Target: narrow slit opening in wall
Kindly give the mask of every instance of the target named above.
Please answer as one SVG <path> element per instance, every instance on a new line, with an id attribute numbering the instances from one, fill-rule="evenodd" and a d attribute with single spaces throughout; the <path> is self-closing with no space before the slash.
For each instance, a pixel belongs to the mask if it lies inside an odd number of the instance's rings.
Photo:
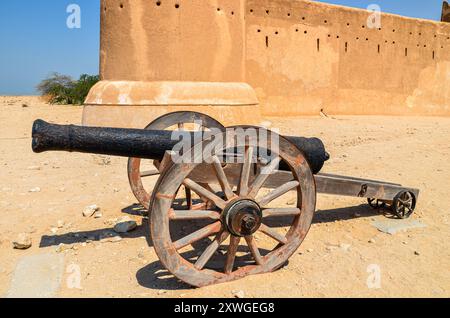
<path id="1" fill-rule="evenodd" d="M 267 36 L 266 35 L 265 40 L 266 47 L 269 47 L 269 37 Z"/>
<path id="2" fill-rule="evenodd" d="M 378 53 L 380 53 L 381 49 L 381 47 L 379 43 L 378 45 Z"/>
<path id="3" fill-rule="evenodd" d="M 434 52 L 433 50 L 432 55 L 433 61 L 435 58 L 435 50 Z"/>
<path id="4" fill-rule="evenodd" d="M 408 48 L 405 48 L 405 57 L 409 56 L 408 55 Z"/>
<path id="5" fill-rule="evenodd" d="M 317 51 L 320 52 L 320 39 L 317 39 Z"/>
<path id="6" fill-rule="evenodd" d="M 349 51 L 348 50 L 348 42 L 345 42 L 345 52 Z"/>

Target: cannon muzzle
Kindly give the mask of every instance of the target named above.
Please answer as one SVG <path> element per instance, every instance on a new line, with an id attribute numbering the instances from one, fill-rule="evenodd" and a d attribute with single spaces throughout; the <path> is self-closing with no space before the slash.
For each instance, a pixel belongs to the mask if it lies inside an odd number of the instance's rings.
<path id="1" fill-rule="evenodd" d="M 76 152 L 148 159 L 157 160 L 162 160 L 166 151 L 171 151 L 180 140 L 173 140 L 173 132 L 162 130 L 148 130 L 113 128 L 83 127 L 72 125 L 61 125 L 51 124 L 41 120 L 36 120 L 33 125 L 32 134 L 32 148 L 34 152 L 39 153 L 50 151 L 61 151 Z M 305 155 L 310 165 L 312 170 L 315 174 L 319 172 L 329 157 L 321 140 L 317 138 L 289 137 L 286 138 L 296 145 Z M 190 133 L 191 141 L 198 140 L 194 133 Z"/>
<path id="2" fill-rule="evenodd" d="M 61 151 L 76 152 L 117 156 L 143 158 L 157 160 L 162 159 L 166 151 L 171 149 L 177 144 L 178 140 L 172 140 L 170 131 L 150 131 L 135 129 L 101 128 L 93 127 L 84 127 L 72 125 L 61 125 L 51 124 L 41 120 L 36 120 L 33 125 L 32 136 L 32 148 L 34 152 L 39 153 L 50 151 Z"/>

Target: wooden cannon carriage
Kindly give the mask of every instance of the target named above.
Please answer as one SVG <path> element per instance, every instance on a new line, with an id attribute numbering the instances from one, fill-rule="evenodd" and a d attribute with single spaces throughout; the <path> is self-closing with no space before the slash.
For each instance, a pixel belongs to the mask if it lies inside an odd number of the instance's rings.
<path id="1" fill-rule="evenodd" d="M 152 122 L 145 130 L 51 125 L 39 120 L 35 122 L 33 129 L 33 151 L 40 152 L 52 150 L 73 151 L 130 157 L 128 167 L 130 185 L 138 201 L 149 210 L 151 240 L 161 262 L 171 273 L 184 282 L 197 287 L 235 280 L 250 275 L 271 272 L 283 266 L 299 247 L 309 231 L 315 210 L 317 193 L 367 198 L 371 206 L 391 205 L 393 214 L 400 218 L 408 218 L 414 211 L 419 190 L 404 187 L 399 184 L 319 173 L 323 165 L 329 157 L 322 142 L 318 139 L 282 136 L 263 128 L 252 126 L 237 126 L 225 129 L 217 120 L 198 112 L 177 112 L 165 115 Z M 276 199 L 290 191 L 296 192 L 296 199 L 288 206 L 276 206 Z M 174 137 L 174 131 L 191 141 L 192 147 L 181 151 Z M 257 233 L 264 234 L 273 241 L 270 248 L 259 246 L 260 242 L 255 239 Z M 185 222 L 194 223 L 198 229 L 184 233 L 177 224 Z M 142 179 L 159 176 L 153 189 L 144 188 Z M 155 170 L 142 170 L 142 159 L 153 159 Z M 270 225 L 281 220 L 286 224 L 287 231 L 283 233 Z M 193 253 L 191 246 L 195 246 L 201 241 L 207 243 Z M 210 259 L 219 259 L 222 263 L 214 262 Z"/>

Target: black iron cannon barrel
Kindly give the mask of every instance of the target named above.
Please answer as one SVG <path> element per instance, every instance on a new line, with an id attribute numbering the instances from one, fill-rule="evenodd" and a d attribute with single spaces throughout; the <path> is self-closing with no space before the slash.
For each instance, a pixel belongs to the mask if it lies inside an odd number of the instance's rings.
<path id="1" fill-rule="evenodd" d="M 116 156 L 141 158 L 157 160 L 161 160 L 167 150 L 171 150 L 176 145 L 178 141 L 172 140 L 170 131 L 150 131 L 134 129 L 105 128 L 50 124 L 42 120 L 36 120 L 33 125 L 32 134 L 32 148 L 34 152 L 39 153 L 49 151 L 61 151 L 76 152 Z"/>
<path id="2" fill-rule="evenodd" d="M 70 125 L 61 125 L 51 124 L 41 120 L 35 120 L 32 132 L 32 148 L 34 152 L 39 153 L 47 151 L 65 151 L 107 155 L 148 159 L 161 160 L 166 152 L 172 150 L 179 141 L 173 139 L 173 131 L 111 128 L 86 127 Z M 285 136 L 303 152 L 315 174 L 319 172 L 329 157 L 321 140 L 317 138 L 311 138 L 295 137 Z M 194 142 L 194 135 L 190 134 Z M 283 164 L 279 167 L 283 170 Z"/>

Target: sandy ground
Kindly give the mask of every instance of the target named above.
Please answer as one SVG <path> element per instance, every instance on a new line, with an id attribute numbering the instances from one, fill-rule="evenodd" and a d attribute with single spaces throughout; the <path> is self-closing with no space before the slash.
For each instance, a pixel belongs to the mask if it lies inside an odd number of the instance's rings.
<path id="1" fill-rule="evenodd" d="M 24 256 L 46 253 L 55 254 L 60 243 L 67 243 L 74 248 L 62 252 L 66 266 L 73 264 L 79 265 L 81 288 L 71 288 L 67 283 L 71 270 L 65 272 L 57 297 L 233 297 L 233 292 L 242 291 L 249 297 L 450 297 L 450 195 L 450 118 L 396 117 L 282 118 L 267 118 L 285 134 L 321 137 L 332 157 L 323 171 L 339 174 L 391 181 L 422 189 L 414 218 L 426 224 L 426 228 L 413 229 L 393 235 L 381 233 L 370 224 L 374 220 L 386 218 L 370 208 L 360 199 L 319 195 L 315 221 L 305 241 L 286 267 L 274 273 L 249 277 L 235 282 L 198 289 L 193 289 L 171 277 L 161 266 L 152 247 L 147 242 L 148 222 L 133 207 L 136 201 L 128 186 L 125 158 L 102 158 L 94 155 L 59 153 L 32 154 L 30 133 L 33 120 L 40 118 L 53 122 L 80 124 L 82 107 L 49 106 L 31 97 L 0 97 L 0 295 L 7 294 L 17 262 Z M 113 243 L 100 240 L 103 232 L 111 229 L 110 219 L 129 214 L 140 225 L 137 230 L 123 236 L 123 240 Z M 26 251 L 12 249 L 11 242 L 21 232 L 30 233 L 34 245 Z M 104 216 L 98 219 L 82 217 L 82 210 L 93 203 L 101 207 Z M 380 288 L 369 288 L 367 284 L 373 265 L 381 270 Z M 59 220 L 65 225 L 54 233 Z M 34 193 L 29 191 L 37 186 L 42 191 Z"/>

